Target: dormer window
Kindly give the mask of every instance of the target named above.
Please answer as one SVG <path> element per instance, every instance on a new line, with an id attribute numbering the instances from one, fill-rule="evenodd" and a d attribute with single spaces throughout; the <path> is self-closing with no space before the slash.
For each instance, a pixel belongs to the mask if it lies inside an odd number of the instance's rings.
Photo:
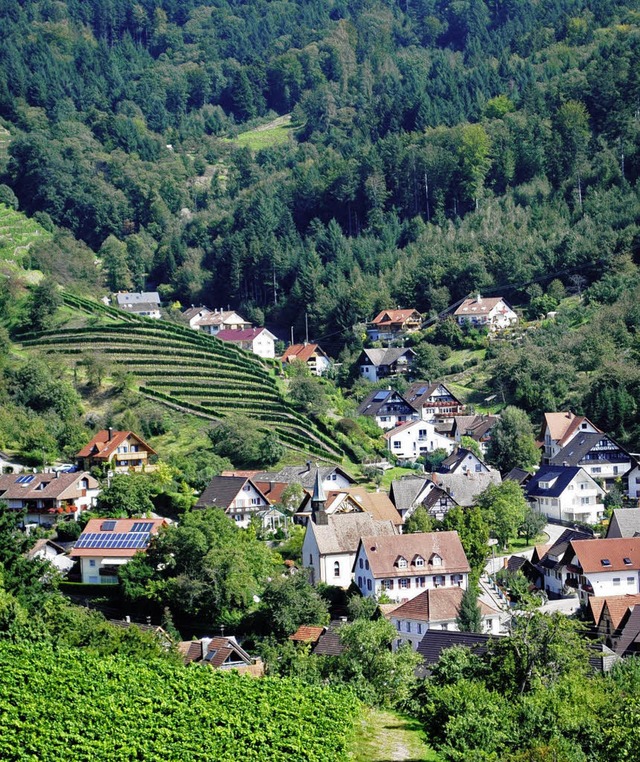
<path id="1" fill-rule="evenodd" d="M 624 564 L 629 566 L 632 565 L 632 562 L 630 558 L 626 557 L 623 560 Z"/>
<path id="2" fill-rule="evenodd" d="M 610 559 L 608 559 L 604 558 L 606 559 L 601 559 L 601 565 L 604 567 L 609 567 L 611 566 L 611 562 Z"/>
<path id="3" fill-rule="evenodd" d="M 550 488 L 550 482 L 546 481 L 540 481 L 539 484 L 540 489 L 542 489 L 546 490 Z"/>
<path id="4" fill-rule="evenodd" d="M 424 567 L 425 563 L 424 559 L 420 556 L 416 556 L 413 562 L 416 567 Z"/>
<path id="5" fill-rule="evenodd" d="M 397 558 L 397 564 L 398 568 L 403 569 L 407 569 L 408 565 L 407 559 L 401 556 Z"/>
<path id="6" fill-rule="evenodd" d="M 431 556 L 430 560 L 430 564 L 433 566 L 441 566 L 442 564 L 442 557 L 441 557 L 436 553 L 435 553 Z"/>

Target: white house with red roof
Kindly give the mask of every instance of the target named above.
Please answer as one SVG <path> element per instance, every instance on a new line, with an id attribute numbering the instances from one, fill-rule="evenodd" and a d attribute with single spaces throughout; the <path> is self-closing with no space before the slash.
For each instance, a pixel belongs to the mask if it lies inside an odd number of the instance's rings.
<path id="1" fill-rule="evenodd" d="M 580 540 L 571 541 L 562 560 L 562 564 L 566 569 L 567 574 L 565 584 L 576 589 L 581 601 L 585 604 L 590 595 L 603 596 L 640 593 L 640 537 Z"/>
<path id="2" fill-rule="evenodd" d="M 285 351 L 281 358 L 282 363 L 302 362 L 307 365 L 312 375 L 321 376 L 330 368 L 331 360 L 318 344 L 305 342 L 302 344 L 291 344 Z"/>
<path id="3" fill-rule="evenodd" d="M 82 582 L 86 584 L 113 584 L 118 582 L 118 568 L 127 563 L 139 552 L 145 552 L 154 536 L 168 523 L 165 519 L 115 519 L 90 519 L 70 554 L 71 559 L 80 559 Z"/>
<path id="4" fill-rule="evenodd" d="M 416 421 L 409 421 L 387 432 L 383 435 L 387 443 L 387 448 L 391 454 L 402 460 L 414 461 L 420 457 L 439 449 L 444 449 L 449 456 L 457 445 L 455 441 L 437 432 L 433 423 L 422 420 Z"/>
<path id="5" fill-rule="evenodd" d="M 578 416 L 570 411 L 545 413 L 540 437 L 543 448 L 543 464 L 548 464 L 578 433 L 601 433 L 603 432 L 584 416 Z"/>
<path id="6" fill-rule="evenodd" d="M 390 310 L 382 310 L 371 322 L 367 328 L 367 334 L 372 341 L 385 341 L 392 340 L 406 334 L 412 333 L 420 330 L 422 323 L 422 316 L 416 309 L 392 309 Z"/>
<path id="7" fill-rule="evenodd" d="M 384 591 L 389 598 L 395 601 L 402 602 L 412 599 L 428 589 L 459 587 L 467 589 L 470 567 L 457 532 L 456 531 L 419 533 L 362 537 L 357 550 L 354 571 L 355 582 L 364 597 L 378 597 Z"/>
<path id="8" fill-rule="evenodd" d="M 99 432 L 76 454 L 76 461 L 79 467 L 85 470 L 89 470 L 95 466 L 107 467 L 117 473 L 125 473 L 131 471 L 142 471 L 147 468 L 150 456 L 157 453 L 140 437 L 132 431 L 115 431 L 110 428 Z"/>
<path id="9" fill-rule="evenodd" d="M 460 306 L 455 310 L 454 315 L 460 325 L 469 324 L 475 327 L 487 327 L 493 331 L 506 328 L 517 323 L 519 317 L 501 297 L 483 297 L 478 293 L 475 297 L 464 300 Z"/>
<path id="10" fill-rule="evenodd" d="M 206 307 L 206 312 L 196 322 L 190 322 L 191 327 L 214 336 L 221 330 L 244 330 L 252 328 L 251 323 L 234 311 L 218 309 L 210 310 Z"/>
<path id="11" fill-rule="evenodd" d="M 275 358 L 275 335 L 265 328 L 250 328 L 241 330 L 229 329 L 221 329 L 215 335 L 218 339 L 227 343 L 231 343 L 240 348 L 253 353 L 262 358 Z"/>

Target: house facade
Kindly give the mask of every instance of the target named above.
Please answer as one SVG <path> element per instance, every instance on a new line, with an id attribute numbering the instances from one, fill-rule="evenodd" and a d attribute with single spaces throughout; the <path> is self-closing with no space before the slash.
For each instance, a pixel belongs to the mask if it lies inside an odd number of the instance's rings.
<path id="1" fill-rule="evenodd" d="M 475 327 L 487 327 L 492 331 L 505 329 L 517 323 L 518 319 L 517 315 L 501 297 L 483 297 L 478 293 L 475 297 L 467 299 L 455 310 L 454 316 L 460 325 L 469 324 Z"/>
<path id="2" fill-rule="evenodd" d="M 307 366 L 311 374 L 315 376 L 321 376 L 325 374 L 331 366 L 331 360 L 318 344 L 304 342 L 303 344 L 291 344 L 285 351 L 281 359 L 283 363 L 302 362 Z"/>
<path id="3" fill-rule="evenodd" d="M 158 292 L 121 292 L 116 295 L 116 302 L 119 308 L 126 311 L 137 315 L 158 319 L 162 318 L 161 311 L 161 301 Z"/>
<path id="4" fill-rule="evenodd" d="M 361 354 L 358 361 L 361 377 L 372 382 L 376 382 L 385 378 L 405 375 L 410 370 L 415 354 L 414 349 L 394 348 L 385 349 L 365 349 Z"/>
<path id="5" fill-rule="evenodd" d="M 577 416 L 569 411 L 545 413 L 540 436 L 543 448 L 542 464 L 547 465 L 577 434 L 588 433 L 602 434 L 602 432 L 584 416 Z"/>
<path id="6" fill-rule="evenodd" d="M 526 496 L 534 509 L 551 519 L 592 524 L 599 523 L 604 513 L 603 499 L 605 494 L 603 489 L 584 469 L 577 467 L 542 466 L 532 477 L 526 487 Z"/>
<path id="7" fill-rule="evenodd" d="M 422 420 L 433 422 L 463 414 L 465 407 L 443 383 L 413 382 L 405 392 L 404 397 L 419 413 Z"/>
<path id="8" fill-rule="evenodd" d="M 51 526 L 63 518 L 77 520 L 82 512 L 93 508 L 100 490 L 97 480 L 88 473 L 84 472 L 64 473 L 53 473 L 19 474 L 7 474 L 0 476 L 0 500 L 4 501 L 9 509 L 25 511 L 24 523 L 45 526 Z"/>
<path id="9" fill-rule="evenodd" d="M 393 610 L 386 617 L 396 629 L 397 636 L 392 645 L 394 652 L 402 644 L 409 643 L 413 649 L 417 649 L 426 632 L 431 630 L 452 631 L 460 631 L 456 621 L 458 617 L 464 591 L 461 587 L 443 587 L 435 589 L 428 589 Z M 482 629 L 484 633 L 499 634 L 500 629 L 501 613 L 498 609 L 492 608 L 483 601 L 478 601 L 481 613 Z"/>
<path id="10" fill-rule="evenodd" d="M 491 469 L 480 459 L 472 452 L 462 447 L 457 446 L 454 450 L 441 464 L 438 470 L 444 473 L 489 473 Z"/>
<path id="11" fill-rule="evenodd" d="M 231 343 L 239 348 L 253 353 L 260 357 L 270 359 L 275 358 L 275 343 L 276 337 L 269 331 L 265 328 L 251 328 L 242 330 L 230 329 L 221 329 L 215 335 L 218 339 L 227 343 Z"/>
<path id="12" fill-rule="evenodd" d="M 392 482 L 389 495 L 404 522 L 411 517 L 418 507 L 424 507 L 430 517 L 440 521 L 453 508 L 458 506 L 457 502 L 444 490 L 436 485 L 431 479 L 411 477 L 406 477 Z"/>
<path id="13" fill-rule="evenodd" d="M 192 306 L 182 312 L 182 316 L 187 322 L 190 328 L 198 330 L 200 321 L 212 313 L 212 310 L 203 306 L 198 307 Z"/>
<path id="14" fill-rule="evenodd" d="M 413 333 L 421 329 L 422 323 L 422 317 L 420 313 L 413 309 L 396 309 L 394 310 L 383 310 L 374 318 L 367 328 L 367 332 L 368 336 L 371 341 L 390 341 L 407 334 Z"/>
<path id="15" fill-rule="evenodd" d="M 473 415 L 455 416 L 451 433 L 451 436 L 460 444 L 463 436 L 471 438 L 478 444 L 483 455 L 486 455 L 488 445 L 491 439 L 491 432 L 500 417 L 486 414 L 480 415 Z"/>
<path id="16" fill-rule="evenodd" d="M 399 392 L 390 388 L 385 390 L 377 390 L 370 393 L 358 407 L 357 414 L 374 418 L 379 427 L 384 430 L 390 430 L 405 422 L 419 419 L 419 412 L 411 405 L 406 400 Z"/>
<path id="17" fill-rule="evenodd" d="M 247 477 L 223 476 L 215 476 L 199 498 L 194 507 L 196 509 L 204 509 L 216 507 L 221 509 L 242 528 L 247 528 L 253 516 L 259 516 L 269 511 L 272 505 L 253 480 Z"/>
<path id="18" fill-rule="evenodd" d="M 449 455 L 456 446 L 453 440 L 437 432 L 433 424 L 422 420 L 405 423 L 388 432 L 384 435 L 389 453 L 402 460 L 414 461 L 423 456 L 438 449 L 444 449 Z"/>
<path id="19" fill-rule="evenodd" d="M 414 598 L 425 590 L 448 587 L 467 588 L 470 569 L 457 532 L 434 532 L 381 537 L 367 536 L 360 539 L 354 567 L 354 575 L 357 586 L 364 597 L 379 597 L 383 591 L 392 601 L 403 602 Z"/>
<path id="20" fill-rule="evenodd" d="M 86 584 L 114 584 L 118 582 L 118 571 L 121 566 L 129 562 L 137 553 L 146 551 L 153 536 L 157 534 L 161 527 L 167 524 L 166 519 L 148 519 L 91 519 L 78 539 L 70 554 L 70 558 L 80 560 L 82 582 Z"/>
<path id="21" fill-rule="evenodd" d="M 251 323 L 243 318 L 236 311 L 217 309 L 212 310 L 214 311 L 209 310 L 208 313 L 201 318 L 192 326 L 210 335 L 215 335 L 222 330 L 247 330 L 251 328 Z"/>
<path id="22" fill-rule="evenodd" d="M 640 594 L 640 537 L 628 538 L 577 540 L 571 541 L 562 559 L 567 571 L 566 584 L 576 590 L 581 602 L 586 603 L 590 596 L 601 597 L 624 594 Z"/>
<path id="23" fill-rule="evenodd" d="M 143 471 L 148 467 L 150 456 L 155 455 L 155 451 L 135 433 L 130 431 L 115 431 L 111 429 L 99 431 L 76 456 L 76 461 L 79 467 L 84 470 L 89 470 L 95 466 L 101 466 L 109 469 L 116 473 L 126 473 L 132 471 Z"/>

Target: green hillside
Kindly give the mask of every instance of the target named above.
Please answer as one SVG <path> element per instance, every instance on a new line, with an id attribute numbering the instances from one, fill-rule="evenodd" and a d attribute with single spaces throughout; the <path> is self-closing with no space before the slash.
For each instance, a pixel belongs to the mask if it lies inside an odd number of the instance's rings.
<path id="1" fill-rule="evenodd" d="M 12 268 L 23 268 L 29 266 L 29 249 L 34 242 L 51 239 L 52 235 L 34 220 L 30 219 L 20 212 L 0 203 L 0 262 L 7 264 Z"/>
<path id="2" fill-rule="evenodd" d="M 57 358 L 66 358 L 70 367 L 77 365 L 87 353 L 103 353 L 117 366 L 134 375 L 139 393 L 164 405 L 213 421 L 220 420 L 235 413 L 245 414 L 276 433 L 284 446 L 320 457 L 342 460 L 343 453 L 319 427 L 293 409 L 280 393 L 273 373 L 253 355 L 186 327 L 163 321 L 141 318 L 81 297 L 65 293 L 64 300 L 73 317 L 67 324 L 47 331 L 24 333 L 20 336 L 21 347 L 27 350 L 37 350 Z"/>

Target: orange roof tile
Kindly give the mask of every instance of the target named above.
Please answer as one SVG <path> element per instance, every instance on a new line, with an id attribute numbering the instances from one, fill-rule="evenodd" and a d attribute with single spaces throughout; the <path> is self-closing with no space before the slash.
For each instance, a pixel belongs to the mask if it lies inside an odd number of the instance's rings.
<path id="1" fill-rule="evenodd" d="M 298 360 L 306 362 L 314 356 L 314 354 L 321 354 L 322 356 L 326 356 L 325 354 L 318 344 L 309 343 L 307 344 L 295 344 L 288 347 L 282 356 L 282 361 L 290 362 L 294 360 Z"/>
<path id="2" fill-rule="evenodd" d="M 325 630 L 325 627 L 301 625 L 295 633 L 289 636 L 289 639 L 293 641 L 307 643 L 316 643 Z"/>
<path id="3" fill-rule="evenodd" d="M 622 538 L 575 540 L 570 543 L 575 555 L 585 573 L 624 571 L 640 571 L 640 536 L 631 538 Z M 626 563 L 624 559 L 628 559 L 631 563 Z"/>
<path id="4" fill-rule="evenodd" d="M 136 434 L 131 431 L 116 431 L 100 430 L 77 454 L 77 458 L 92 457 L 98 460 L 107 460 L 129 436 L 133 437 L 148 450 L 149 454 L 156 454 L 154 450 Z"/>

